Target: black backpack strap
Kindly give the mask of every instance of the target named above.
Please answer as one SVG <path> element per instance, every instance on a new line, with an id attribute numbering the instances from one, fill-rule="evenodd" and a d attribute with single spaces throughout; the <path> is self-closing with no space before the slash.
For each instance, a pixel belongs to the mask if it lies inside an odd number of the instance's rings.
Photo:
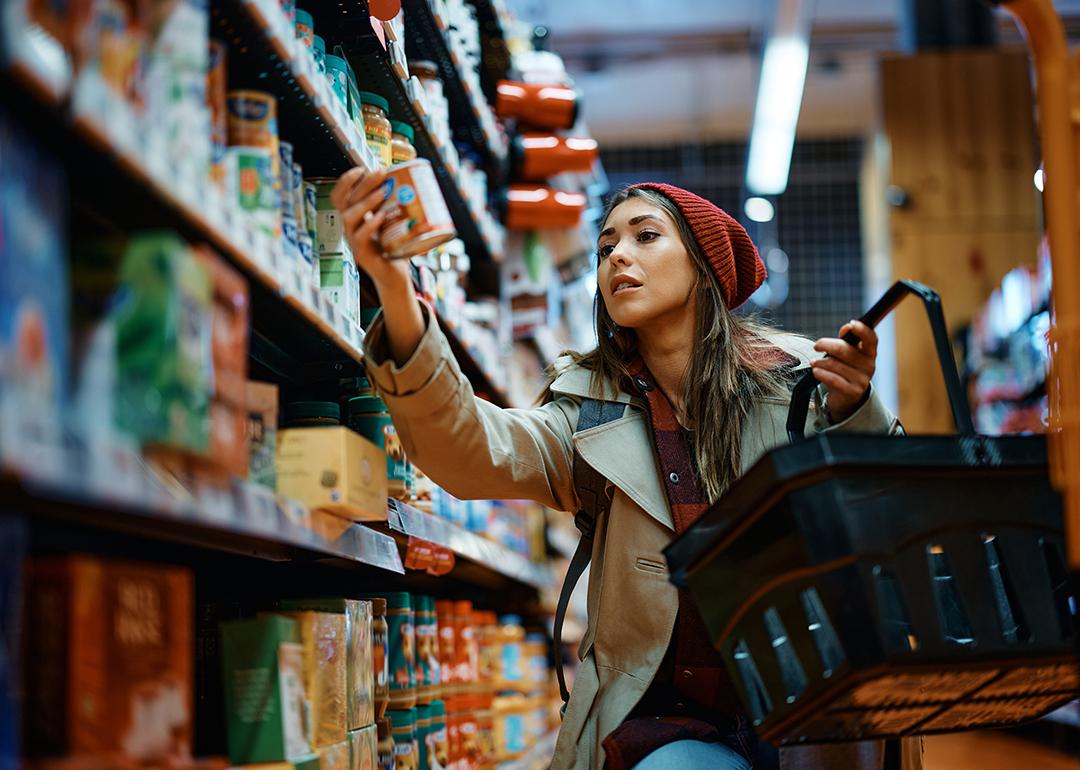
<path id="1" fill-rule="evenodd" d="M 574 482 L 582 508 L 575 516 L 575 523 L 581 535 L 564 579 L 556 609 L 553 631 L 556 672 L 562 699 L 566 703 L 569 699 L 569 692 L 566 687 L 563 663 L 562 629 L 570 597 L 583 572 L 590 562 L 596 521 L 610 508 L 610 500 L 606 492 L 607 480 L 575 452 L 573 463 Z M 623 416 L 626 408 L 624 404 L 588 399 L 584 399 L 580 408 L 576 432 L 580 432 L 615 420 Z"/>

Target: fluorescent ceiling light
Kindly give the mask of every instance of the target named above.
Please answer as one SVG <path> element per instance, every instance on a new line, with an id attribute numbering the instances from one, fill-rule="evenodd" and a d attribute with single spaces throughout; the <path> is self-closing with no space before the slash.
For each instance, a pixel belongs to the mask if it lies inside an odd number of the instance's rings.
<path id="1" fill-rule="evenodd" d="M 774 218 L 775 214 L 774 206 L 768 199 L 760 197 L 751 197 L 746 200 L 744 204 L 744 210 L 747 217 L 753 221 L 761 223 L 768 222 Z"/>
<path id="2" fill-rule="evenodd" d="M 807 71 L 809 55 L 809 32 L 814 0 L 777 0 L 771 30 L 765 45 L 748 152 L 746 186 L 753 195 L 779 195 L 786 189 L 792 153 Z"/>
<path id="3" fill-rule="evenodd" d="M 807 41 L 796 38 L 774 38 L 768 42 L 765 50 L 750 142 L 746 183 L 748 188 L 755 193 L 777 195 L 783 193 L 786 188 L 808 62 L 809 48 Z"/>

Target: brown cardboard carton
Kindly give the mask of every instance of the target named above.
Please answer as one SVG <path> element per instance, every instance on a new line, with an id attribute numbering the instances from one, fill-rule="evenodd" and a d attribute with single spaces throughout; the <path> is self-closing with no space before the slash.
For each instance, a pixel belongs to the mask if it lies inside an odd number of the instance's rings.
<path id="1" fill-rule="evenodd" d="M 26 724 L 28 754 L 112 755 L 142 763 L 186 759 L 191 754 L 193 620 L 192 577 L 186 569 L 81 556 L 36 559 L 29 564 L 26 598 L 27 627 L 27 687 Z"/>
<path id="2" fill-rule="evenodd" d="M 328 512 L 348 521 L 385 521 L 387 517 L 387 485 L 385 451 L 346 427 L 305 427 L 279 430 L 277 452 L 277 480 L 279 493 L 302 502 L 314 511 Z"/>
<path id="3" fill-rule="evenodd" d="M 311 747 L 318 749 L 336 745 L 346 740 L 347 718 L 347 640 L 346 615 L 337 613 L 308 611 L 281 612 L 297 622 L 304 651 L 304 671 L 305 691 L 309 706 Z"/>

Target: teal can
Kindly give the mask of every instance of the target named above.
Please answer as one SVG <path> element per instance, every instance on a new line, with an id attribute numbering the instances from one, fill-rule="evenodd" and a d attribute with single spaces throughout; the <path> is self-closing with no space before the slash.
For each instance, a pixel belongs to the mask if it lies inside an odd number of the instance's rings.
<path id="1" fill-rule="evenodd" d="M 375 395 L 355 397 L 348 401 L 348 423 L 350 428 L 384 450 L 386 454 L 386 465 L 389 496 L 407 501 L 408 489 L 407 485 L 408 465 L 403 448 L 387 408 L 381 398 Z"/>
<path id="2" fill-rule="evenodd" d="M 347 60 L 332 54 L 325 54 L 325 74 L 334 92 L 340 100 L 342 105 L 347 107 L 349 98 L 349 66 Z"/>
<path id="3" fill-rule="evenodd" d="M 317 69 L 322 74 L 326 74 L 326 46 L 325 41 L 320 35 L 313 35 L 312 40 L 312 50 Z"/>

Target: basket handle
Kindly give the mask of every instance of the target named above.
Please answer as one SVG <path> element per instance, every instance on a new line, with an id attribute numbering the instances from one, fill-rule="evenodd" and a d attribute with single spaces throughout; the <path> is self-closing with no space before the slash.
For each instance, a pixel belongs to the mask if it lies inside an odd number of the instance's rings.
<path id="1" fill-rule="evenodd" d="M 954 356 L 949 342 L 939 294 L 931 288 L 915 281 L 903 280 L 895 283 L 860 320 L 872 329 L 908 295 L 915 295 L 922 300 L 927 313 L 957 432 L 962 435 L 975 435 L 967 396 L 961 385 Z M 794 387 L 787 422 L 788 438 L 793 442 L 803 439 L 810 400 L 818 383 L 811 370 L 806 372 Z M 860 339 L 852 332 L 848 332 L 842 340 L 856 346 Z"/>

